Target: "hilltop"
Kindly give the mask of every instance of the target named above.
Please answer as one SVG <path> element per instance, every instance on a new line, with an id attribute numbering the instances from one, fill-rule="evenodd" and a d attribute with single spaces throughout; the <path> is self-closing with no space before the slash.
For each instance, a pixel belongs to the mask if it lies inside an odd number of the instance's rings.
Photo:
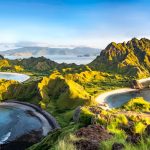
<path id="1" fill-rule="evenodd" d="M 143 38 L 139 40 L 135 38 L 127 42 L 119 43 L 111 42 L 105 49 L 101 51 L 100 56 L 97 57 L 94 61 L 89 64 L 93 69 L 109 72 L 114 73 L 125 74 L 131 76 L 135 76 L 140 78 L 145 76 L 149 76 L 150 72 L 150 40 L 145 38 Z"/>

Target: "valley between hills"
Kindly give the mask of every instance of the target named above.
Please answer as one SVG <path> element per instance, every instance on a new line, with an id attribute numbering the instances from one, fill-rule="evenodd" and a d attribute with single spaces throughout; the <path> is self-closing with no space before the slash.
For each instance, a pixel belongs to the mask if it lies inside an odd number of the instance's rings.
<path id="1" fill-rule="evenodd" d="M 51 131 L 46 137 L 40 139 L 38 143 L 33 142 L 33 146 L 26 148 L 29 150 L 125 150 L 148 150 L 150 146 L 150 99 L 149 90 L 150 80 L 140 83 L 138 80 L 150 77 L 150 40 L 145 38 L 139 39 L 134 38 L 127 42 L 119 43 L 112 42 L 103 50 L 97 58 L 87 65 L 68 64 L 64 63 L 59 64 L 44 57 L 9 60 L 0 55 L 0 72 L 15 72 L 28 75 L 30 78 L 24 82 L 20 82 L 13 80 L 8 80 L 0 79 L 0 101 L 12 100 L 14 99 L 21 102 L 27 102 L 35 105 L 50 113 L 56 120 L 60 127 L 60 129 Z M 132 92 L 119 93 L 112 96 L 110 100 L 109 96 L 106 101 L 102 102 L 95 101 L 98 96 L 106 92 L 117 90 L 123 88 L 132 89 Z"/>

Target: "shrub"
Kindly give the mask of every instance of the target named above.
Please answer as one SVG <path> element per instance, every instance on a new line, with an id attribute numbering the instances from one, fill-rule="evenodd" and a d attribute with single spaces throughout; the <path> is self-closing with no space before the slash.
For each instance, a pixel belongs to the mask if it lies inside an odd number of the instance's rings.
<path id="1" fill-rule="evenodd" d="M 92 119 L 95 115 L 90 111 L 89 110 L 87 107 L 83 107 L 80 114 L 80 122 L 87 125 L 91 124 Z"/>
<path id="2" fill-rule="evenodd" d="M 143 133 L 146 127 L 142 122 L 137 122 L 139 123 L 135 123 L 134 129 L 135 133 Z"/>

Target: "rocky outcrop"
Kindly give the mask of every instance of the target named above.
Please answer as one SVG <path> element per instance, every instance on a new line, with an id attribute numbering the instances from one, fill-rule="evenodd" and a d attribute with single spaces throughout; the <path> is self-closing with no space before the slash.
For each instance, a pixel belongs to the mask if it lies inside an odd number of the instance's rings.
<path id="1" fill-rule="evenodd" d="M 150 125 L 148 125 L 145 129 L 145 133 L 149 136 L 150 136 Z"/>
<path id="2" fill-rule="evenodd" d="M 124 130 L 127 135 L 130 135 L 134 134 L 134 122 L 130 121 L 129 120 L 128 125 L 126 125 L 120 124 L 119 127 L 123 130 Z"/>
<path id="3" fill-rule="evenodd" d="M 133 80 L 131 83 L 131 88 L 138 89 L 142 89 L 143 87 L 143 85 L 139 82 L 137 80 Z"/>
<path id="4" fill-rule="evenodd" d="M 88 127 L 84 127 L 80 129 L 76 132 L 76 136 L 81 138 L 85 138 L 90 140 L 93 141 L 97 141 L 99 142 L 107 140 L 111 138 L 112 136 L 103 126 L 99 125 L 89 125 Z"/>
<path id="5" fill-rule="evenodd" d="M 77 150 L 99 150 L 99 143 L 97 141 L 93 141 L 81 139 L 81 140 L 75 142 L 74 145 L 75 145 Z"/>
<path id="6" fill-rule="evenodd" d="M 131 143 L 134 144 L 138 144 L 141 140 L 141 135 L 137 133 L 136 134 L 130 135 L 129 134 L 126 140 L 126 141 Z"/>
<path id="7" fill-rule="evenodd" d="M 142 87 L 145 88 L 150 88 L 150 79 L 149 78 L 146 80 L 141 82 Z"/>
<path id="8" fill-rule="evenodd" d="M 77 123 L 78 122 L 79 122 L 80 115 L 81 109 L 83 107 L 79 106 L 75 109 L 73 116 L 73 121 Z"/>
<path id="9" fill-rule="evenodd" d="M 103 126 L 99 125 L 89 125 L 88 127 L 84 127 L 80 129 L 76 132 L 76 136 L 79 138 L 84 138 L 80 140 L 75 142 L 75 147 L 76 145 L 77 149 L 82 150 L 98 150 L 99 148 L 99 143 L 106 140 L 110 139 L 112 136 Z"/>

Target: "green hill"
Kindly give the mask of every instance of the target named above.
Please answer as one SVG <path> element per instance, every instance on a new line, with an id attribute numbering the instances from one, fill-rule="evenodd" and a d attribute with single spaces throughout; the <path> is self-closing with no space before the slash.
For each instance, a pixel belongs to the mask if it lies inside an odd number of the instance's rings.
<path id="1" fill-rule="evenodd" d="M 44 105 L 47 109 L 52 108 L 57 108 L 60 110 L 69 109 L 73 109 L 77 107 L 78 106 L 85 104 L 89 104 L 91 101 L 90 93 L 89 95 L 82 86 L 72 80 L 68 79 L 57 72 L 54 72 L 54 73 L 49 76 L 51 77 L 43 77 L 43 79 L 38 81 L 33 81 L 22 83 L 16 82 L 18 81 L 9 80 L 9 81 L 1 79 L 0 82 L 0 100 L 15 99 L 23 101 L 27 101 L 32 103 Z"/>
<path id="2" fill-rule="evenodd" d="M 9 64 L 17 66 L 21 66 L 25 71 L 30 72 L 36 73 L 49 74 L 55 70 L 55 69 L 60 70 L 60 71 L 66 69 L 64 68 L 69 69 L 70 67 L 72 73 L 74 71 L 78 72 L 76 71 L 80 72 L 79 71 L 81 72 L 82 70 L 86 70 L 86 66 L 82 65 L 77 65 L 73 63 L 71 64 L 62 63 L 60 64 L 56 62 L 46 58 L 42 56 L 43 57 L 36 57 L 38 58 L 34 57 L 26 58 L 22 59 L 8 60 Z"/>
<path id="3" fill-rule="evenodd" d="M 61 75 L 57 73 L 55 73 L 50 76 L 51 77 L 44 77 L 42 81 L 38 84 L 38 86 L 43 102 L 47 103 L 47 104 L 51 102 L 55 103 L 58 108 L 61 109 L 69 109 L 76 108 L 77 106 L 85 104 L 86 102 L 90 102 L 90 95 L 86 92 L 82 86 L 72 80 L 67 79 L 65 78 Z"/>
<path id="4" fill-rule="evenodd" d="M 15 65 L 19 65 L 26 69 L 27 70 L 42 71 L 40 72 L 44 71 L 47 71 L 55 68 L 58 64 L 55 62 L 45 58 L 46 57 L 37 57 L 39 58 L 29 57 L 31 58 L 23 59 L 9 60 L 10 64 Z"/>
<path id="5" fill-rule="evenodd" d="M 89 64 L 93 69 L 110 72 L 115 73 L 125 74 L 131 76 L 141 77 L 148 76 L 150 72 L 150 40 L 143 38 L 139 40 L 135 38 L 133 38 L 133 39 L 127 42 L 119 43 L 118 44 L 114 42 L 110 43 L 100 54 L 94 61 Z"/>
<path id="6" fill-rule="evenodd" d="M 5 58 L 1 55 L 0 56 L 0 60 L 3 59 Z"/>
<path id="7" fill-rule="evenodd" d="M 16 81 L 12 80 L 8 80 L 0 79 L 0 101 L 14 99 L 25 101 L 32 102 L 36 104 L 39 102 L 40 96 L 38 93 L 37 82 L 24 83 L 20 83 Z"/>
<path id="8" fill-rule="evenodd" d="M 141 97 L 137 97 L 137 98 L 132 99 L 123 105 L 122 108 L 128 111 L 130 110 L 135 111 L 145 112 L 149 112 L 150 110 L 150 103 L 145 100 Z"/>

